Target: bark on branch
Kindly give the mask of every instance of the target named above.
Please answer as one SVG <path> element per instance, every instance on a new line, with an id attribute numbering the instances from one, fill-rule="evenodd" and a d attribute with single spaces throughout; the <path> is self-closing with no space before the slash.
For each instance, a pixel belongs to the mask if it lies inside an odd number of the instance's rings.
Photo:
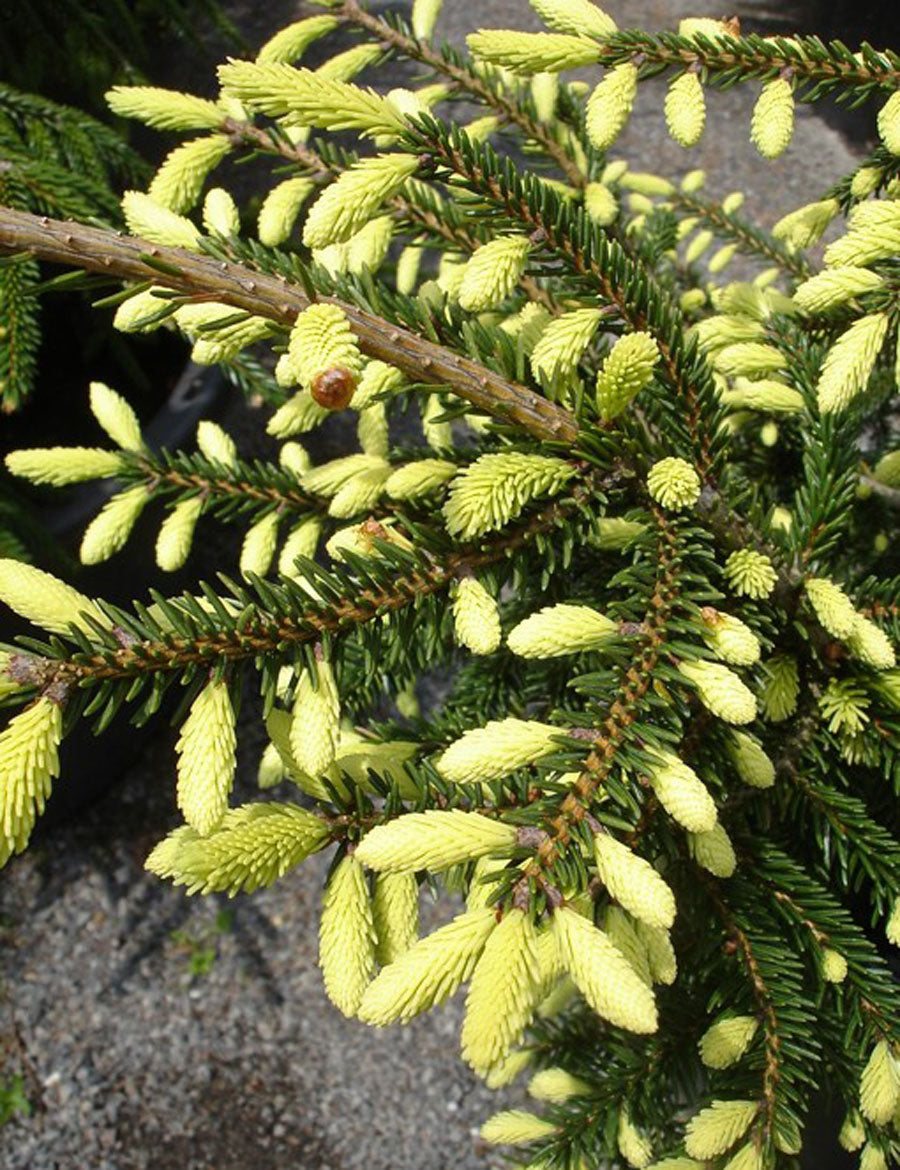
<path id="1" fill-rule="evenodd" d="M 264 275 L 246 267 L 175 248 L 163 247 L 110 230 L 50 219 L 0 206 L 0 254 L 28 253 L 39 259 L 128 280 L 147 281 L 195 297 L 203 295 L 289 327 L 310 301 L 304 290 L 279 277 Z M 540 440 L 574 443 L 579 430 L 570 413 L 526 387 L 510 382 L 494 371 L 352 305 L 322 297 L 342 306 L 366 356 L 390 363 L 417 382 L 444 384 L 482 411 L 521 428 Z"/>

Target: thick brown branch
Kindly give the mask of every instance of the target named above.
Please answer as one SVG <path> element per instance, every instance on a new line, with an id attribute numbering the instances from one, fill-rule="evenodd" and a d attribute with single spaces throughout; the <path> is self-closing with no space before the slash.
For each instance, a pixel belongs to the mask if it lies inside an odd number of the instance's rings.
<path id="1" fill-rule="evenodd" d="M 205 296 L 290 327 L 298 314 L 311 303 L 305 292 L 282 278 L 265 275 L 245 267 L 180 249 L 157 246 L 146 241 L 107 230 L 41 217 L 7 208 L 0 208 L 0 253 L 29 253 L 38 258 L 126 280 L 149 281 L 194 297 Z M 572 444 L 579 431 L 571 414 L 525 387 L 508 381 L 493 371 L 361 309 L 329 298 L 322 298 L 341 304 L 365 354 L 395 366 L 416 381 L 444 385 L 483 411 L 521 428 L 538 439 Z"/>

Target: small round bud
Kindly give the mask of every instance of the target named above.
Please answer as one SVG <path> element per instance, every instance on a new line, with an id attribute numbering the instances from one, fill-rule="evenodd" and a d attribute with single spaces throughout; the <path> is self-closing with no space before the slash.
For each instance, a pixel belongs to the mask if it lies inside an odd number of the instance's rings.
<path id="1" fill-rule="evenodd" d="M 341 411 L 349 406 L 356 388 L 356 379 L 351 371 L 343 366 L 335 366 L 318 373 L 313 379 L 310 389 L 311 396 L 319 406 L 331 411 Z"/>

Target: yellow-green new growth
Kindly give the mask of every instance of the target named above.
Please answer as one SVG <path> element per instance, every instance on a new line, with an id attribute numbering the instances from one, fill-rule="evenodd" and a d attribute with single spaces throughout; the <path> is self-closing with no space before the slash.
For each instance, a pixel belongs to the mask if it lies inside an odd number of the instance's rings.
<path id="1" fill-rule="evenodd" d="M 709 607 L 701 609 L 702 633 L 705 641 L 718 657 L 730 665 L 747 666 L 755 664 L 760 659 L 761 647 L 759 640 L 750 628 L 740 619 Z"/>
<path id="2" fill-rule="evenodd" d="M 298 681 L 292 711 L 290 730 L 291 751 L 300 769 L 314 777 L 320 776 L 334 762 L 339 740 L 340 708 L 339 698 L 330 663 L 320 659 L 315 665 L 315 678 L 309 669 L 304 669 Z"/>
<path id="3" fill-rule="evenodd" d="M 670 816 L 692 833 L 702 833 L 711 830 L 717 822 L 717 812 L 715 804 L 707 788 L 692 769 L 670 751 L 658 753 L 659 762 L 651 766 L 649 773 L 650 780 L 658 799 Z"/>
<path id="4" fill-rule="evenodd" d="M 85 531 L 80 548 L 80 557 L 83 564 L 90 565 L 97 564 L 107 559 L 122 548 L 129 536 L 133 527 L 150 498 L 147 487 L 140 484 L 116 494 L 110 498 Z"/>
<path id="5" fill-rule="evenodd" d="M 331 16 L 322 15 L 306 18 L 292 23 L 280 30 L 264 44 L 257 54 L 256 62 L 260 64 L 291 63 L 300 58 L 309 46 L 338 27 L 338 20 Z"/>
<path id="6" fill-rule="evenodd" d="M 332 873 L 323 897 L 319 934 L 319 960 L 326 992 L 330 1000 L 346 1017 L 356 1016 L 365 991 L 375 972 L 375 931 L 366 875 L 357 858 L 351 854 L 343 858 Z"/>
<path id="7" fill-rule="evenodd" d="M 900 1102 L 900 1068 L 887 1040 L 882 1039 L 877 1043 L 863 1071 L 860 1084 L 860 1109 L 863 1116 L 876 1125 L 883 1126 L 890 1122 Z"/>
<path id="8" fill-rule="evenodd" d="M 226 237 L 239 234 L 240 228 L 240 221 L 239 212 L 233 198 L 224 188 L 214 187 L 208 192 L 204 201 L 202 213 L 203 225 L 208 234 Z"/>
<path id="9" fill-rule="evenodd" d="M 479 247 L 465 265 L 458 295 L 459 305 L 468 311 L 481 312 L 493 307 L 507 298 L 517 285 L 525 269 L 531 245 L 527 236 L 503 236 Z"/>
<path id="10" fill-rule="evenodd" d="M 887 150 L 894 155 L 900 155 L 900 92 L 894 92 L 880 110 L 877 118 L 879 135 Z"/>
<path id="11" fill-rule="evenodd" d="M 431 37 L 443 4 L 443 0 L 413 0 L 413 4 L 411 20 L 414 36 L 419 39 L 426 40 Z"/>
<path id="12" fill-rule="evenodd" d="M 749 1141 L 734 1154 L 724 1166 L 722 1170 L 765 1170 L 765 1162 L 763 1152 L 753 1141 Z"/>
<path id="13" fill-rule="evenodd" d="M 743 1057 L 758 1029 L 758 1020 L 751 1016 L 732 1016 L 717 1021 L 706 1031 L 699 1042 L 701 1060 L 706 1067 L 714 1069 L 725 1069 L 735 1064 Z"/>
<path id="14" fill-rule="evenodd" d="M 322 464 L 306 472 L 300 477 L 300 481 L 305 490 L 333 498 L 352 480 L 364 473 L 385 467 L 384 460 L 379 456 L 374 456 L 363 453 L 354 453 Z"/>
<path id="15" fill-rule="evenodd" d="M 858 1151 L 866 1141 L 866 1132 L 860 1116 L 855 1110 L 851 1110 L 847 1114 L 840 1130 L 838 1140 L 841 1147 L 849 1152 Z"/>
<path id="16" fill-rule="evenodd" d="M 219 67 L 219 78 L 225 92 L 270 117 L 281 117 L 290 113 L 292 123 L 331 130 L 356 130 L 367 136 L 398 134 L 405 129 L 405 121 L 393 104 L 373 91 L 305 69 L 298 69 L 283 63 L 262 64 L 233 60 Z"/>
<path id="17" fill-rule="evenodd" d="M 864 267 L 845 266 L 820 272 L 798 285 L 793 294 L 793 301 L 804 311 L 811 314 L 824 313 L 842 305 L 858 295 L 880 288 L 884 282 L 883 276 Z"/>
<path id="18" fill-rule="evenodd" d="M 363 361 L 356 338 L 345 313 L 339 306 L 327 303 L 319 303 L 310 306 L 298 315 L 290 334 L 288 354 L 297 382 L 308 390 L 318 374 L 336 367 L 343 367 L 356 377 L 362 372 Z"/>
<path id="19" fill-rule="evenodd" d="M 715 715 L 731 724 L 745 724 L 753 721 L 757 715 L 756 700 L 753 694 L 737 675 L 727 667 L 719 663 L 704 661 L 682 662 L 679 667 L 680 672 L 696 686 L 701 702 Z"/>
<path id="20" fill-rule="evenodd" d="M 652 1144 L 646 1136 L 640 1132 L 631 1120 L 628 1110 L 624 1108 L 619 1112 L 617 1136 L 617 1144 L 619 1152 L 629 1166 L 639 1170 L 644 1170 L 649 1164 L 652 1157 Z"/>
<path id="21" fill-rule="evenodd" d="M 772 228 L 773 235 L 784 242 L 792 250 L 802 250 L 812 247 L 821 237 L 840 210 L 840 203 L 835 199 L 827 199 L 806 205 L 784 216 Z"/>
<path id="22" fill-rule="evenodd" d="M 774 414 L 797 414 L 805 408 L 805 401 L 801 393 L 779 381 L 771 379 L 759 379 L 753 380 L 738 375 L 732 389 L 721 391 L 720 399 L 724 405 L 735 410 L 754 410 Z"/>
<path id="23" fill-rule="evenodd" d="M 753 342 L 739 342 L 719 349 L 712 357 L 712 365 L 717 371 L 730 377 L 744 376 L 750 378 L 774 372 L 783 368 L 786 364 L 784 356 L 775 346 Z"/>
<path id="24" fill-rule="evenodd" d="M 231 140 L 226 135 L 216 134 L 194 138 L 173 149 L 167 156 L 153 177 L 147 193 L 156 203 L 180 215 L 192 209 L 197 203 L 204 183 L 209 173 L 222 161 L 232 148 Z"/>
<path id="25" fill-rule="evenodd" d="M 458 471 L 457 465 L 449 461 L 438 459 L 425 459 L 412 462 L 393 469 L 385 484 L 385 489 L 388 495 L 396 499 L 415 499 L 432 492 L 446 484 Z"/>
<path id="26" fill-rule="evenodd" d="M 790 144 L 793 135 L 794 121 L 794 103 L 793 92 L 790 82 L 782 78 L 776 78 L 764 85 L 754 108 L 751 126 L 751 140 L 764 158 L 773 159 L 779 157 Z"/>
<path id="27" fill-rule="evenodd" d="M 835 638 L 844 639 L 848 638 L 852 632 L 857 615 L 851 600 L 841 588 L 827 578 L 808 578 L 805 583 L 805 591 L 818 620 L 825 630 Z"/>
<path id="28" fill-rule="evenodd" d="M 448 531 L 453 535 L 467 540 L 500 528 L 519 515 L 531 501 L 541 496 L 556 494 L 575 473 L 574 467 L 564 460 L 546 456 L 509 452 L 483 455 L 453 479 L 443 513 Z"/>
<path id="29" fill-rule="evenodd" d="M 610 941 L 623 956 L 643 983 L 648 987 L 652 987 L 653 981 L 649 961 L 648 951 L 637 929 L 639 920 L 635 919 L 624 908 L 612 902 L 606 908 L 602 922 L 602 928 Z M 590 908 L 587 904 L 582 912 L 587 911 L 589 916 Z"/>
<path id="30" fill-rule="evenodd" d="M 771 594 L 777 581 L 777 575 L 771 561 L 767 556 L 752 549 L 740 549 L 730 554 L 724 568 L 725 576 L 733 591 L 739 595 L 759 600 L 766 598 Z"/>
<path id="31" fill-rule="evenodd" d="M 218 828 L 205 838 L 187 825 L 177 829 L 155 847 L 145 863 L 145 868 L 160 877 L 173 879 L 175 885 L 185 885 L 188 893 L 226 892 L 231 896 L 270 885 L 322 845 L 327 837 L 329 827 L 311 812 L 292 804 L 260 802 L 228 811 Z"/>
<path id="32" fill-rule="evenodd" d="M 517 909 L 510 909 L 489 936 L 474 971 L 467 996 L 465 1014 L 461 1035 L 463 1059 L 480 1075 L 484 1076 L 496 1065 L 507 1057 L 511 1049 L 520 1042 L 536 1008 L 539 989 L 535 931 L 529 915 Z"/>
<path id="33" fill-rule="evenodd" d="M 144 193 L 130 190 L 124 193 L 121 203 L 124 218 L 131 233 L 152 243 L 190 250 L 196 250 L 202 235 L 192 222 L 184 217 L 176 214 Z"/>
<path id="34" fill-rule="evenodd" d="M 221 821 L 226 811 L 235 773 L 236 759 L 235 716 L 225 681 L 211 681 L 197 696 L 183 725 L 176 747 L 178 755 L 177 780 L 177 803 L 187 823 L 202 836 L 208 835 Z"/>
<path id="35" fill-rule="evenodd" d="M 885 930 L 887 939 L 892 945 L 900 947 L 900 897 L 894 903 L 892 910 L 887 922 Z"/>
<path id="36" fill-rule="evenodd" d="M 119 454 L 98 448 L 76 447 L 54 447 L 15 451 L 6 456 L 6 466 L 11 473 L 35 483 L 62 486 L 91 479 L 114 476 L 122 469 L 123 461 Z"/>
<path id="37" fill-rule="evenodd" d="M 587 105 L 586 128 L 591 143 L 599 150 L 607 150 L 622 131 L 630 115 L 637 92 L 638 68 L 629 62 L 611 69 L 593 91 Z"/>
<path id="38" fill-rule="evenodd" d="M 664 928 L 649 927 L 638 919 L 635 923 L 635 930 L 645 950 L 649 971 L 653 982 L 668 985 L 673 984 L 677 976 L 677 961 L 669 934 Z"/>
<path id="39" fill-rule="evenodd" d="M 685 1136 L 685 1149 L 691 1157 L 704 1160 L 716 1157 L 726 1152 L 746 1133 L 759 1109 L 757 1101 L 735 1100 L 716 1100 L 689 1120 Z"/>
<path id="40" fill-rule="evenodd" d="M 204 506 L 203 498 L 198 495 L 182 501 L 175 505 L 162 524 L 156 542 L 156 562 L 163 571 L 173 572 L 183 567 L 189 555 L 196 526 Z"/>
<path id="41" fill-rule="evenodd" d="M 368 867 L 380 872 L 400 872 L 426 869 L 438 871 L 471 859 L 507 850 L 515 844 L 517 832 L 514 827 L 476 813 L 455 809 L 449 810 L 432 809 L 419 813 L 408 813 L 370 830 L 359 845 L 356 856 Z"/>
<path id="42" fill-rule="evenodd" d="M 497 602 L 475 577 L 462 578 L 457 584 L 453 605 L 454 632 L 458 642 L 476 654 L 489 654 L 494 652 L 501 643 L 501 630 Z"/>
<path id="43" fill-rule="evenodd" d="M 683 459 L 676 457 L 669 457 L 655 462 L 647 474 L 647 488 L 652 498 L 663 507 L 678 511 L 693 506 L 700 497 L 701 486 L 699 477 L 693 467 Z"/>
<path id="44" fill-rule="evenodd" d="M 596 63 L 599 58 L 599 47 L 594 41 L 578 36 L 553 33 L 533 33 L 499 29 L 481 29 L 465 38 L 472 55 L 493 65 L 509 69 L 514 73 L 527 76 L 547 72 L 555 72 Z"/>
<path id="45" fill-rule="evenodd" d="M 608 833 L 598 833 L 594 839 L 594 851 L 599 876 L 613 898 L 638 919 L 652 927 L 667 929 L 673 925 L 676 911 L 674 895 L 668 885 L 650 863 Z"/>
<path id="46" fill-rule="evenodd" d="M 705 97 L 702 84 L 696 72 L 688 70 L 675 79 L 669 87 L 665 101 L 665 114 L 667 126 L 671 137 L 683 147 L 690 148 L 697 144 L 703 133 L 706 115 Z"/>
<path id="47" fill-rule="evenodd" d="M 601 226 L 608 226 L 614 222 L 619 212 L 619 204 L 613 191 L 604 183 L 594 182 L 587 185 L 584 192 L 584 208 L 592 222 Z M 592 310 L 580 310 L 590 312 Z"/>
<path id="48" fill-rule="evenodd" d="M 888 1170 L 888 1161 L 883 1149 L 872 1141 L 868 1141 L 863 1149 L 859 1163 L 859 1170 Z"/>
<path id="49" fill-rule="evenodd" d="M 48 632 L 63 635 L 68 634 L 70 625 L 75 626 L 90 637 L 96 637 L 94 626 L 86 619 L 91 618 L 102 626 L 110 624 L 101 609 L 90 599 L 50 574 L 18 560 L 2 558 L 0 562 L 0 600 L 21 617 Z"/>
<path id="50" fill-rule="evenodd" d="M 849 970 L 846 958 L 833 948 L 824 948 L 821 955 L 821 970 L 823 979 L 827 982 L 838 984 L 842 983 L 846 978 Z"/>
<path id="51" fill-rule="evenodd" d="M 196 437 L 198 449 L 206 459 L 221 464 L 224 468 L 232 469 L 236 468 L 238 460 L 237 449 L 233 439 L 217 424 L 209 420 L 203 420 L 198 424 Z"/>
<path id="52" fill-rule="evenodd" d="M 405 154 L 386 154 L 364 159 L 354 164 L 321 194 L 310 210 L 304 225 L 303 242 L 308 248 L 321 248 L 348 240 L 373 217 L 381 205 L 393 196 L 415 172 L 418 166 L 418 158 Z"/>
<path id="53" fill-rule="evenodd" d="M 89 399 L 91 411 L 99 424 L 116 445 L 124 450 L 139 452 L 145 449 L 137 416 L 132 408 L 122 396 L 101 382 L 92 382 L 90 386 Z"/>
<path id="54" fill-rule="evenodd" d="M 617 417 L 641 391 L 649 384 L 660 355 L 656 342 L 649 333 L 635 332 L 624 336 L 616 342 L 597 375 L 596 390 L 598 410 L 602 421 L 609 421 Z"/>
<path id="55" fill-rule="evenodd" d="M 599 649 L 618 636 L 620 626 L 589 606 L 560 603 L 543 609 L 522 621 L 509 632 L 507 643 L 513 653 L 526 658 L 546 658 Z"/>
<path id="56" fill-rule="evenodd" d="M 289 239 L 302 205 L 315 188 L 315 183 L 310 179 L 300 177 L 286 180 L 278 184 L 267 194 L 260 208 L 257 223 L 257 232 L 260 242 L 270 247 L 278 247 Z"/>
<path id="57" fill-rule="evenodd" d="M 134 293 L 119 305 L 114 315 L 113 324 L 115 329 L 125 332 L 150 332 L 160 327 L 161 321 L 147 321 L 167 306 L 167 298 L 158 294 L 165 291 L 156 286 L 144 291 Z"/>
<path id="58" fill-rule="evenodd" d="M 481 907 L 458 915 L 450 923 L 415 943 L 393 962 L 382 970 L 365 991 L 358 1013 L 360 1019 L 375 1026 L 383 1027 L 395 1022 L 407 1022 L 418 1014 L 444 1002 L 470 977 L 487 940 L 497 924 L 494 909 Z"/>
<path id="59" fill-rule="evenodd" d="M 480 1135 L 483 1140 L 493 1145 L 519 1145 L 550 1137 L 557 1132 L 557 1127 L 551 1122 L 525 1110 L 516 1109 L 499 1112 L 488 1119 L 481 1127 Z"/>
<path id="60" fill-rule="evenodd" d="M 887 634 L 873 621 L 856 613 L 851 632 L 847 640 L 847 645 L 853 657 L 876 670 L 888 670 L 896 666 L 896 652 Z"/>
<path id="61" fill-rule="evenodd" d="M 409 950 L 417 939 L 419 915 L 418 910 L 418 885 L 414 874 L 410 872 L 387 872 L 378 874 L 375 882 L 372 909 L 376 940 L 376 961 L 383 967 L 393 963 Z"/>
<path id="62" fill-rule="evenodd" d="M 58 747 L 62 737 L 62 710 L 59 704 L 44 696 L 14 716 L 0 734 L 0 867 L 14 854 L 21 852 L 27 844 L 37 816 L 42 813 L 51 791 L 53 779 L 59 775 Z"/>
<path id="63" fill-rule="evenodd" d="M 604 38 L 617 30 L 616 22 L 604 11 L 590 0 L 529 0 L 531 6 L 547 26 L 557 31 L 585 37 Z"/>
<path id="64" fill-rule="evenodd" d="M 225 116 L 223 109 L 214 102 L 193 95 L 151 86 L 120 86 L 112 87 L 105 95 L 106 101 L 113 113 L 138 120 L 151 127 L 162 130 L 216 129 L 223 123 Z"/>
<path id="65" fill-rule="evenodd" d="M 689 834 L 688 844 L 694 860 L 703 868 L 717 877 L 724 878 L 731 877 L 736 869 L 737 859 L 731 842 L 725 829 L 719 821 L 709 831 Z"/>
<path id="66" fill-rule="evenodd" d="M 591 1087 L 584 1081 L 560 1067 L 551 1067 L 535 1073 L 528 1082 L 528 1092 L 534 1099 L 560 1105 L 575 1096 L 585 1096 L 591 1092 Z"/>
<path id="67" fill-rule="evenodd" d="M 759 744 L 750 736 L 744 732 L 736 731 L 731 734 L 728 745 L 730 754 L 740 778 L 747 785 L 762 789 L 771 787 L 775 782 L 775 767 L 771 760 Z"/>
<path id="68" fill-rule="evenodd" d="M 864 391 L 885 340 L 890 320 L 889 313 L 874 313 L 863 317 L 853 323 L 832 346 L 824 360 L 817 386 L 818 409 L 824 414 L 845 410 L 856 397 Z"/>
<path id="69" fill-rule="evenodd" d="M 605 933 L 575 911 L 564 906 L 553 912 L 552 927 L 565 966 L 582 995 L 597 1014 L 615 1025 L 640 1034 L 654 1033 L 659 1025 L 653 994 Z"/>
<path id="70" fill-rule="evenodd" d="M 563 314 L 549 323 L 543 331 L 533 349 L 530 360 L 533 373 L 536 379 L 551 382 L 555 379 L 565 379 L 572 375 L 596 332 L 603 315 L 602 310 L 586 308 Z"/>
<path id="71" fill-rule="evenodd" d="M 448 747 L 437 762 L 437 768 L 445 778 L 458 783 L 474 783 L 501 778 L 518 769 L 533 763 L 559 749 L 555 739 L 564 733 L 563 729 L 552 725 L 512 718 L 490 722 L 484 727 L 470 730 Z"/>

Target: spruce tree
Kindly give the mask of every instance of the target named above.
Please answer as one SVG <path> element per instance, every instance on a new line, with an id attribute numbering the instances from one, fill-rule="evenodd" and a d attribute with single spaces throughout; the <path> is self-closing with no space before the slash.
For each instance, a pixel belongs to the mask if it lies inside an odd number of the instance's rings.
<path id="1" fill-rule="evenodd" d="M 253 59 L 223 64 L 217 100 L 143 86 L 112 89 L 113 111 L 183 135 L 144 192 L 126 191 L 121 206 L 131 234 L 0 210 L 0 249 L 106 277 L 120 330 L 180 329 L 198 361 L 223 364 L 236 384 L 267 402 L 267 432 L 281 442 L 278 462 L 248 461 L 216 423 L 200 424 L 196 452 L 151 450 L 128 402 L 96 382 L 89 403 L 107 439 L 93 447 L 15 451 L 10 472 L 42 485 L 110 478 L 117 489 L 83 535 L 82 560 L 92 564 L 119 553 L 145 508 L 162 515 L 156 558 L 166 571 L 186 564 L 196 532 L 213 518 L 244 532 L 239 565 L 177 597 L 155 593 L 122 609 L 16 560 L 0 561 L 0 598 L 40 634 L 0 650 L 0 690 L 12 715 L 0 737 L 0 856 L 23 850 L 57 774 L 59 740 L 78 720 L 153 719 L 168 691 L 180 690 L 174 797 L 185 821 L 151 851 L 147 869 L 191 893 L 255 891 L 322 850 L 333 858 L 321 906 L 320 959 L 326 990 L 340 1011 L 376 1027 L 409 1020 L 467 985 L 461 1055 L 494 1088 L 525 1075 L 537 1110 L 503 1110 L 484 1122 L 484 1140 L 514 1148 L 514 1164 L 558 1170 L 602 1166 L 760 1170 L 798 1166 L 813 1097 L 824 1088 L 842 1107 L 841 1143 L 869 1170 L 896 1163 L 900 1149 L 900 1022 L 887 948 L 900 944 L 898 573 L 896 539 L 900 481 L 897 423 L 900 221 L 900 56 L 806 37 L 743 36 L 735 21 L 685 20 L 675 33 L 622 30 L 590 0 L 530 0 L 548 31 L 476 30 L 463 54 L 431 40 L 439 0 L 415 0 L 411 23 L 336 0 L 277 34 Z M 706 88 L 748 84 L 760 90 L 748 137 L 765 160 L 787 148 L 797 100 L 877 102 L 880 143 L 853 171 L 767 231 L 740 216 L 741 195 L 708 200 L 699 170 L 677 182 L 618 160 L 614 147 L 643 79 L 665 73 L 670 134 L 687 149 L 702 141 Z M 260 690 L 270 743 L 260 763 L 261 800 L 232 804 L 238 701 L 250 678 Z M 254 223 L 210 176 L 227 157 L 268 163 L 270 182 Z M 354 449 L 314 466 L 301 438 L 343 410 L 357 422 Z M 419 939 L 416 909 L 423 884 L 460 894 L 466 903 L 447 925 Z M 355 79 L 394 54 L 416 64 L 413 87 L 382 92 Z M 441 709 L 418 710 L 415 684 L 438 665 L 453 678 Z M 309 70 L 303 52 L 342 28 L 359 34 L 353 46 Z M 408 409 L 421 418 L 422 442 L 397 444 L 393 422 Z M 595 89 L 564 74 L 584 64 L 604 67 Z M 756 275 L 730 280 L 726 266 L 738 254 Z"/>

